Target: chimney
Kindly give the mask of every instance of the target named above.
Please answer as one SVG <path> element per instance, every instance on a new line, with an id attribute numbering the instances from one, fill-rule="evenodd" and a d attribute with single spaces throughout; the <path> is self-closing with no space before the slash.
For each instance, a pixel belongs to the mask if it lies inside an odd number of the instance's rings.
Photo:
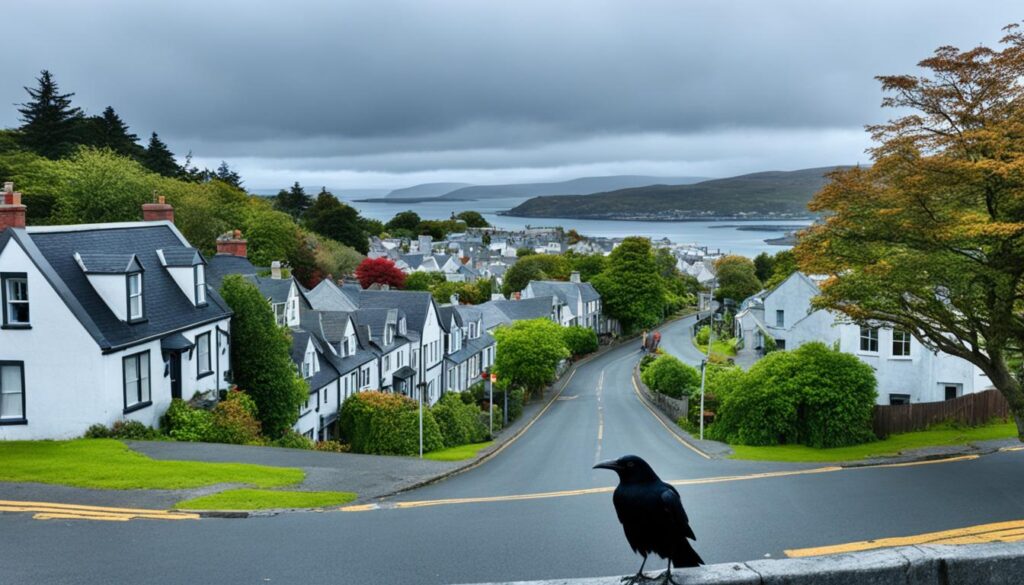
<path id="1" fill-rule="evenodd" d="M 570 282 L 573 283 L 579 284 L 581 281 L 580 277 L 580 273 L 577 271 L 572 271 L 570 275 Z"/>
<path id="2" fill-rule="evenodd" d="M 271 264 L 271 278 L 275 280 L 282 280 L 282 266 L 280 261 L 275 260 Z"/>
<path id="3" fill-rule="evenodd" d="M 450 295 L 450 299 L 449 300 L 451 305 L 458 305 L 459 303 L 459 295 L 458 293 L 454 293 Z"/>
<path id="4" fill-rule="evenodd" d="M 513 293 L 513 297 L 515 301 L 521 300 L 521 291 L 518 291 Z"/>
<path id="5" fill-rule="evenodd" d="M 14 191 L 14 186 L 13 182 L 5 182 L 3 189 L 3 198 L 0 204 L 0 232 L 9 227 L 22 228 L 26 227 L 26 206 L 21 203 L 21 193 Z"/>
<path id="6" fill-rule="evenodd" d="M 173 207 L 166 203 L 164 195 L 156 196 L 156 203 L 147 203 L 142 205 L 143 221 L 165 221 L 174 222 L 174 218 Z"/>
<path id="7" fill-rule="evenodd" d="M 241 231 L 237 229 L 223 234 L 216 239 L 216 253 L 219 255 L 229 255 L 243 258 L 247 258 L 247 240 L 242 237 Z"/>

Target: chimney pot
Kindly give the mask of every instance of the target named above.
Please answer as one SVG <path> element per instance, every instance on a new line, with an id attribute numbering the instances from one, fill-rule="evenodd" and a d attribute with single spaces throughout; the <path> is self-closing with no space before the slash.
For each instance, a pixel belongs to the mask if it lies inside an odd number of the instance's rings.
<path id="1" fill-rule="evenodd" d="M 14 183 L 9 181 L 4 183 L 4 193 L 12 193 L 14 188 Z"/>
<path id="2" fill-rule="evenodd" d="M 228 255 L 247 258 L 247 240 L 243 238 L 240 230 L 236 229 L 219 236 L 216 240 L 217 255 Z"/>

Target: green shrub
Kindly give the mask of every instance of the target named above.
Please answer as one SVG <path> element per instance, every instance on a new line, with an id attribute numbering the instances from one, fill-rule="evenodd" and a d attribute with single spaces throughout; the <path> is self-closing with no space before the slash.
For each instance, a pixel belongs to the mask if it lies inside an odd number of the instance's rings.
<path id="1" fill-rule="evenodd" d="M 670 354 L 659 357 L 644 370 L 641 375 L 642 381 L 654 391 L 661 393 L 674 398 L 679 398 L 690 395 L 700 387 L 700 374 L 696 369 L 685 364 Z"/>
<path id="2" fill-rule="evenodd" d="M 521 415 L 523 410 L 525 394 L 522 389 L 513 389 L 508 391 L 508 416 L 510 422 L 518 419 Z M 505 402 L 505 394 L 506 390 L 495 387 L 493 397 L 495 406 L 504 408 Z"/>
<path id="3" fill-rule="evenodd" d="M 291 429 L 287 429 L 280 437 L 272 441 L 271 445 L 276 447 L 308 450 L 314 448 L 313 441 Z"/>
<path id="4" fill-rule="evenodd" d="M 639 363 L 639 368 L 642 373 L 656 360 L 658 356 L 654 354 L 650 353 L 645 353 L 641 359 Z"/>
<path id="5" fill-rule="evenodd" d="M 339 428 L 342 439 L 350 443 L 352 452 L 393 455 L 416 455 L 419 449 L 419 415 L 417 402 L 403 395 L 369 391 L 353 394 L 343 403 L 339 416 Z M 423 414 L 424 452 L 444 448 L 444 439 L 430 408 L 425 408 Z"/>
<path id="6" fill-rule="evenodd" d="M 709 342 L 711 333 L 711 330 L 709 326 L 702 326 L 698 331 L 695 337 L 697 344 L 706 346 Z"/>
<path id="7" fill-rule="evenodd" d="M 350 452 L 350 445 L 332 440 L 327 440 L 325 441 L 317 441 L 314 445 L 314 450 L 328 452 L 345 453 Z"/>
<path id="8" fill-rule="evenodd" d="M 165 414 L 163 426 L 169 436 L 175 440 L 195 442 L 200 441 L 209 441 L 212 435 L 213 427 L 213 414 L 209 411 L 194 408 L 181 399 L 174 399 Z"/>
<path id="9" fill-rule="evenodd" d="M 746 445 L 767 445 L 800 443 L 817 448 L 848 446 L 873 440 L 872 415 L 876 397 L 873 370 L 854 356 L 836 351 L 820 343 L 809 343 L 794 351 L 775 351 L 759 361 L 746 374 L 729 374 L 714 383 L 722 388 L 721 403 L 710 432 L 713 438 Z"/>
<path id="10" fill-rule="evenodd" d="M 562 337 L 565 345 L 574 357 L 582 356 L 597 351 L 598 347 L 598 339 L 596 333 L 590 328 L 579 326 L 570 326 L 562 329 Z"/>
<path id="11" fill-rule="evenodd" d="M 495 438 L 490 432 L 490 414 L 487 409 L 479 410 L 479 420 L 484 430 L 484 436 L 482 440 L 489 440 Z M 499 405 L 495 404 L 493 408 L 493 429 L 495 435 L 503 429 L 503 411 Z"/>
<path id="12" fill-rule="evenodd" d="M 85 438 L 95 439 L 110 438 L 110 430 L 105 425 L 98 423 L 89 426 L 83 436 Z"/>
<path id="13" fill-rule="evenodd" d="M 454 393 L 445 393 L 430 410 L 437 424 L 442 435 L 445 447 L 450 447 L 483 441 L 488 434 L 487 427 L 481 424 L 480 419 L 481 409 L 475 404 L 465 404 L 459 395 Z"/>
<path id="14" fill-rule="evenodd" d="M 108 438 L 126 440 L 156 440 L 161 438 L 161 434 L 159 430 L 150 427 L 138 421 L 126 420 L 120 420 L 114 422 L 109 428 L 101 424 L 95 424 L 89 427 L 84 435 L 85 438 Z"/>
<path id="15" fill-rule="evenodd" d="M 208 440 L 213 442 L 235 444 L 247 444 L 255 442 L 260 438 L 260 424 L 257 418 L 257 409 L 255 403 L 251 397 L 243 392 L 237 390 L 233 390 L 228 393 L 226 398 L 218 403 L 212 411 L 212 427 Z"/>

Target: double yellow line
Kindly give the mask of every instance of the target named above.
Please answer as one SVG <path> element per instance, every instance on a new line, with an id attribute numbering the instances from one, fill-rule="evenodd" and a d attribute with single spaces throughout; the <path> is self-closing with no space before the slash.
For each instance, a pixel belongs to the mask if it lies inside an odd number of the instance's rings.
<path id="1" fill-rule="evenodd" d="M 855 552 L 883 548 L 927 544 L 946 544 L 950 545 L 977 544 L 996 542 L 1013 542 L 1024 541 L 1024 520 L 1019 520 L 987 524 L 910 536 L 878 539 L 829 546 L 786 550 L 785 554 L 790 557 L 803 557 Z"/>
<path id="2" fill-rule="evenodd" d="M 34 513 L 33 518 L 40 520 L 63 519 L 73 519 L 124 522 L 135 519 L 178 520 L 192 520 L 200 518 L 198 514 L 164 510 L 110 507 L 41 502 L 0 500 L 0 512 L 27 513 Z"/>

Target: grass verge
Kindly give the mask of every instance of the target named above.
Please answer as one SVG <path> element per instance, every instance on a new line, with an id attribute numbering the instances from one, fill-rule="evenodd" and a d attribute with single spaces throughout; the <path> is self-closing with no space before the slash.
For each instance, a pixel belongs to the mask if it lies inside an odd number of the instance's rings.
<path id="1" fill-rule="evenodd" d="M 1014 423 L 998 423 L 976 427 L 958 428 L 948 425 L 943 425 L 924 431 L 893 435 L 886 439 L 855 446 L 826 449 L 820 449 L 799 445 L 784 445 L 763 447 L 739 445 L 733 445 L 734 453 L 730 458 L 739 459 L 790 462 L 825 462 L 850 461 L 875 457 L 893 456 L 908 450 L 939 446 L 962 445 L 978 441 L 1015 438 L 1018 434 Z"/>
<path id="2" fill-rule="evenodd" d="M 304 479 L 304 472 L 297 468 L 274 467 L 239 463 L 217 463 L 155 460 L 132 450 L 119 441 L 110 439 L 79 439 L 66 441 L 0 441 L 0 481 L 15 482 L 33 482 L 99 489 L 186 489 L 224 483 L 242 483 L 260 487 L 279 487 L 297 484 Z"/>
<path id="3" fill-rule="evenodd" d="M 716 339 L 712 343 L 712 354 L 715 355 L 715 354 L 726 357 L 734 357 L 737 353 L 736 345 L 739 341 L 735 338 L 727 340 Z M 700 351 L 705 354 L 707 353 L 707 344 L 698 344 L 695 338 L 691 338 L 694 346 Z"/>
<path id="4" fill-rule="evenodd" d="M 481 450 L 491 445 L 494 441 L 487 442 L 467 444 L 428 453 L 424 455 L 425 458 L 437 461 L 459 461 L 469 459 L 476 456 Z"/>
<path id="5" fill-rule="evenodd" d="M 175 509 L 190 510 L 255 510 L 297 508 L 318 508 L 344 505 L 356 499 L 358 494 L 351 492 L 321 491 L 288 491 L 253 489 L 233 489 L 176 503 Z"/>

